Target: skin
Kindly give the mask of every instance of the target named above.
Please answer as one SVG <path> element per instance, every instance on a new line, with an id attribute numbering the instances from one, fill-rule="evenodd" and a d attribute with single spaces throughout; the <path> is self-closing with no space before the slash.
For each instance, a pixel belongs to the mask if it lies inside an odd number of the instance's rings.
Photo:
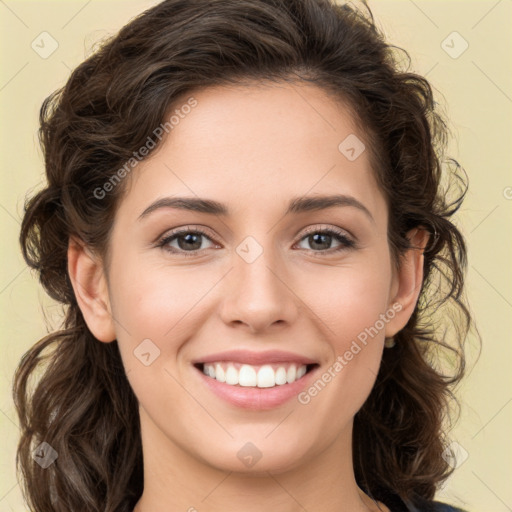
<path id="1" fill-rule="evenodd" d="M 129 381 L 138 399 L 144 457 L 144 491 L 135 512 L 260 510 L 326 512 L 382 510 L 357 487 L 353 473 L 351 445 L 353 418 L 372 390 L 386 340 L 403 328 L 414 310 L 422 283 L 423 253 L 428 234 L 418 229 L 408 234 L 419 248 L 408 250 L 399 271 L 394 270 L 387 240 L 387 206 L 370 167 L 368 149 L 351 162 L 337 148 L 350 133 L 366 141 L 345 106 L 311 84 L 248 85 L 203 89 L 194 94 L 198 104 L 172 131 L 170 136 L 126 178 L 126 190 L 118 208 L 110 240 L 108 262 L 76 240 L 70 240 L 68 257 L 70 277 L 86 323 L 99 342 L 109 343 L 117 339 Z M 402 308 L 308 405 L 293 399 L 270 411 L 246 411 L 222 401 L 205 386 L 191 361 L 205 355 L 235 348 L 257 351 L 275 349 L 299 353 L 318 361 L 323 374 L 367 326 L 371 326 L 395 303 Z M 140 214 L 155 200 L 168 196 L 201 197 L 223 202 L 231 212 L 226 217 L 162 207 L 138 221 Z M 284 216 L 290 198 L 328 194 L 336 192 L 353 196 L 369 210 L 372 218 L 351 205 Z M 172 229 L 201 226 L 208 234 L 199 238 L 197 254 L 171 253 L 155 244 Z M 319 248 L 304 233 L 305 228 L 341 228 L 358 245 L 335 252 L 340 243 L 334 237 Z M 161 354 L 147 367 L 132 353 L 144 339 L 151 339 Z M 264 252 L 250 264 L 235 251 L 247 236 L 253 237 Z M 246 467 L 236 455 L 249 440 L 258 448 L 262 458 L 252 467 Z M 169 244 L 178 252 L 181 247 L 176 239 Z"/>

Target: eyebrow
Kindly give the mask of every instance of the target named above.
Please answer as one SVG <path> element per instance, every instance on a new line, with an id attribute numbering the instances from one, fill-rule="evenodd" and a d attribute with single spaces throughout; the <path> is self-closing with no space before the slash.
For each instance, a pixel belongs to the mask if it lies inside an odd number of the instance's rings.
<path id="1" fill-rule="evenodd" d="M 359 201 L 354 196 L 339 195 L 307 196 L 294 198 L 290 202 L 285 214 L 296 214 L 311 211 L 316 211 L 336 207 L 353 207 L 358 209 L 364 213 L 373 223 L 375 221 L 369 210 Z M 140 215 L 138 220 L 143 219 L 155 211 L 164 208 L 173 208 L 215 215 L 226 216 L 230 215 L 229 209 L 226 205 L 210 199 L 182 197 L 166 197 L 157 200 L 147 207 Z"/>

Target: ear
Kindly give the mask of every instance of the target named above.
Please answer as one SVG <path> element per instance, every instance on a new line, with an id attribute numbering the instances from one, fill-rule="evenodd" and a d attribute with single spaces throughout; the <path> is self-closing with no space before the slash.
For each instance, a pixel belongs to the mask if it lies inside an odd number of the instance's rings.
<path id="1" fill-rule="evenodd" d="M 407 237 L 410 241 L 412 247 L 406 251 L 401 260 L 400 267 L 394 274 L 390 297 L 389 308 L 392 308 L 396 313 L 394 317 L 386 324 L 385 335 L 386 338 L 391 338 L 405 326 L 414 312 L 421 290 L 423 278 L 424 250 L 429 238 L 429 233 L 426 229 L 419 227 L 412 230 L 407 233 Z"/>
<path id="2" fill-rule="evenodd" d="M 68 271 L 77 301 L 88 328 L 99 341 L 108 342 L 114 341 L 116 337 L 109 299 L 107 282 L 104 272 L 102 261 L 90 251 L 83 242 L 71 237 L 68 246 Z"/>

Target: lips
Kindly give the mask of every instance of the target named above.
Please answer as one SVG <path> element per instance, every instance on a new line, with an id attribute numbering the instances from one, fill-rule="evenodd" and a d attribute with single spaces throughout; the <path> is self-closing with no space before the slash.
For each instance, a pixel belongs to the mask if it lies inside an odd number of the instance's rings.
<path id="1" fill-rule="evenodd" d="M 284 351 L 273 351 L 257 352 L 238 350 L 234 350 L 220 353 L 211 354 L 193 362 L 201 379 L 214 394 L 235 406 L 249 409 L 258 410 L 270 409 L 281 405 L 295 396 L 308 384 L 319 365 L 316 361 L 308 357 Z"/>
<path id="2" fill-rule="evenodd" d="M 317 361 L 307 357 L 289 352 L 281 351 L 266 351 L 258 352 L 243 350 L 232 350 L 208 355 L 194 361 L 193 364 L 216 363 L 214 362 L 227 361 L 244 364 L 257 365 L 283 363 L 293 363 L 303 365 L 317 364 Z"/>

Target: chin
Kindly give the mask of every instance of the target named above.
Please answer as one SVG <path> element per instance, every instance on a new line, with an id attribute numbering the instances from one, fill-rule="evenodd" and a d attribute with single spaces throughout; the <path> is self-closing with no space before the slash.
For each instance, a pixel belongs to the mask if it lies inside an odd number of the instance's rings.
<path id="1" fill-rule="evenodd" d="M 201 456 L 205 463 L 214 468 L 223 471 L 241 473 L 256 476 L 268 476 L 269 472 L 275 474 L 284 473 L 292 470 L 303 464 L 308 453 L 307 447 L 302 444 L 298 450 L 297 442 L 276 438 L 272 440 L 266 439 L 249 441 L 250 437 L 246 437 L 244 441 L 232 440 L 228 443 L 221 443 L 218 450 L 212 451 Z M 262 436 L 254 436 L 259 438 Z"/>

